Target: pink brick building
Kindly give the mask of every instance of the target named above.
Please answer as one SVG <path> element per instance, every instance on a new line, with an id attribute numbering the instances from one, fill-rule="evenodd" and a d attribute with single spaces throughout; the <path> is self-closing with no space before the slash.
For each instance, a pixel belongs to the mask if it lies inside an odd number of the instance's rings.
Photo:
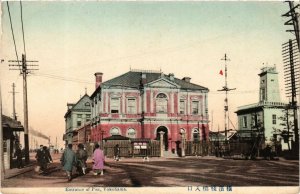
<path id="1" fill-rule="evenodd" d="M 207 100 L 208 88 L 194 84 L 190 82 L 191 78 L 185 77 L 182 79 L 175 78 L 173 74 L 166 75 L 160 72 L 132 70 L 124 74 L 110 80 L 102 82 L 103 73 L 95 73 L 96 81 L 96 89 L 91 96 L 92 103 L 91 110 L 91 141 L 100 141 L 104 138 L 113 135 L 120 135 L 132 138 L 143 138 L 158 139 L 159 133 L 161 131 L 165 132 L 164 137 L 164 142 L 166 150 L 176 149 L 176 141 L 181 141 L 183 130 L 186 134 L 186 140 L 208 140 L 209 131 L 208 120 L 209 122 L 208 113 Z"/>

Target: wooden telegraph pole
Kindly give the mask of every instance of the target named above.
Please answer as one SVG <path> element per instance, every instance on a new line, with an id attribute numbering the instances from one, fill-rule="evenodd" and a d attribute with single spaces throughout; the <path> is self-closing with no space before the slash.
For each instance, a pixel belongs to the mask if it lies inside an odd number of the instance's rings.
<path id="1" fill-rule="evenodd" d="M 299 72 L 299 63 L 300 45 L 299 16 L 299 12 L 296 11 L 300 6 L 299 4 L 295 5 L 293 1 L 286 1 L 289 5 L 290 10 L 286 13 L 281 16 L 286 17 L 290 19 L 284 23 L 284 25 L 293 26 L 293 30 L 292 28 L 285 31 L 290 32 L 295 35 L 296 41 L 290 40 L 287 43 L 283 44 L 283 54 L 285 66 L 286 74 L 288 78 L 289 83 L 286 84 L 288 89 L 287 89 L 292 98 L 292 106 L 294 114 L 294 126 L 295 142 L 296 144 L 294 149 L 299 156 L 299 128 L 300 128 L 298 120 L 299 113 L 299 109 L 297 105 L 296 97 L 298 94 L 298 104 L 300 100 L 299 90 L 298 90 L 300 85 Z"/>
<path id="2" fill-rule="evenodd" d="M 16 92 L 15 90 L 15 86 L 16 88 L 15 83 L 13 83 L 12 86 L 12 92 L 9 93 L 12 93 L 13 97 L 13 115 L 12 115 L 14 120 L 17 120 L 17 118 L 15 106 L 15 94 L 19 92 Z"/>
<path id="3" fill-rule="evenodd" d="M 39 70 L 32 68 L 32 67 L 34 67 L 39 66 L 34 64 L 28 65 L 26 64 L 29 62 L 39 62 L 37 61 L 27 61 L 26 59 L 26 55 L 24 54 L 22 54 L 22 60 L 20 61 L 18 60 L 9 60 L 9 62 L 16 62 L 19 64 L 9 64 L 10 67 L 19 67 L 17 68 L 10 68 L 10 70 L 19 70 L 23 78 L 23 97 L 24 125 L 24 139 L 25 159 L 25 163 L 28 164 L 29 162 L 29 140 L 28 115 L 28 108 L 27 89 L 27 75 L 31 73 L 35 70 Z M 30 69 L 27 67 L 31 67 Z"/>

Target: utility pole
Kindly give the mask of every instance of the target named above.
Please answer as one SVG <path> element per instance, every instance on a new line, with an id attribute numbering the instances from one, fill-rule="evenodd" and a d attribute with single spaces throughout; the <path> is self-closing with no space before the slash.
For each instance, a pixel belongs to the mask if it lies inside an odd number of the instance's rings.
<path id="1" fill-rule="evenodd" d="M 230 61 L 230 59 L 228 59 L 226 53 L 225 54 L 224 58 L 220 59 L 225 61 L 225 86 L 223 86 L 223 89 L 217 91 L 225 91 L 224 110 L 225 129 L 225 139 L 227 143 L 228 138 L 227 133 L 228 128 L 229 130 L 229 115 L 228 98 L 228 91 L 234 90 L 237 88 L 231 88 L 233 89 L 228 88 L 227 73 L 227 61 Z"/>
<path id="2" fill-rule="evenodd" d="M 300 67 L 299 59 L 300 55 L 299 54 L 298 49 L 294 49 L 298 46 L 296 46 L 296 42 L 290 39 L 290 40 L 282 45 L 282 52 L 284 65 L 285 83 L 286 93 L 287 97 L 291 97 L 291 104 L 289 107 L 293 110 L 294 124 L 294 131 L 296 146 L 294 149 L 298 150 L 299 144 L 299 136 L 298 117 L 297 110 L 298 108 L 296 99 L 297 95 L 297 92 L 299 96 L 299 85 L 296 84 L 296 80 L 298 83 L 300 80 L 300 75 L 299 71 Z"/>
<path id="3" fill-rule="evenodd" d="M 17 120 L 16 112 L 15 105 L 15 94 L 19 92 L 15 92 L 15 86 L 16 88 L 15 83 L 13 83 L 12 86 L 12 92 L 8 92 L 13 94 L 13 115 L 12 115 L 14 120 Z"/>
<path id="4" fill-rule="evenodd" d="M 299 13 L 295 12 L 296 8 L 299 8 L 299 4 L 295 6 L 293 1 L 284 1 L 289 3 L 289 6 L 290 10 L 286 13 L 281 16 L 284 17 L 290 17 L 290 18 L 286 23 L 285 21 L 284 25 L 291 25 L 293 26 L 293 30 L 286 30 L 286 32 L 290 32 L 294 34 L 296 38 L 299 52 L 300 52 L 300 42 L 299 25 L 299 21 L 298 16 L 299 18 Z"/>
<path id="5" fill-rule="evenodd" d="M 24 141 L 25 147 L 24 145 L 25 153 L 25 163 L 28 164 L 29 164 L 29 138 L 28 133 L 29 135 L 28 120 L 28 109 L 27 90 L 27 75 L 33 71 L 39 69 L 29 68 L 27 67 L 29 66 L 33 67 L 39 65 L 27 65 L 27 62 L 39 62 L 37 61 L 27 61 L 26 59 L 26 55 L 24 54 L 22 54 L 22 59 L 21 61 L 17 60 L 9 60 L 9 62 L 17 62 L 18 64 L 9 64 L 9 67 L 19 67 L 17 68 L 10 68 L 10 70 L 20 70 L 23 77 L 23 93 L 24 119 Z M 23 64 L 19 64 L 19 62 L 20 62 Z"/>
<path id="6" fill-rule="evenodd" d="M 300 45 L 299 16 L 299 12 L 296 11 L 297 7 L 299 10 L 299 3 L 295 6 L 293 1 L 286 1 L 289 5 L 290 10 L 286 13 L 281 16 L 283 17 L 287 17 L 290 19 L 283 24 L 293 26 L 293 27 L 292 31 L 291 29 L 285 31 L 290 32 L 295 35 L 295 36 L 297 43 L 298 49 L 296 49 L 299 51 L 294 53 L 300 54 Z M 300 112 L 297 116 L 297 111 L 299 111 L 298 107 L 297 106 L 297 102 L 292 102 L 292 106 L 294 111 L 294 121 L 295 143 L 296 143 L 295 147 L 294 151 L 295 150 L 298 156 L 299 156 L 299 136 L 298 129 L 300 128 L 298 120 L 298 116 L 300 115 Z M 290 54 L 290 59 L 289 61 L 291 66 L 296 66 L 296 64 L 299 64 L 299 54 L 298 57 L 298 62 L 292 61 L 293 54 L 291 50 L 294 50 L 293 46 L 294 45 L 290 46 L 292 43 L 291 39 L 288 44 L 289 44 L 289 49 L 292 54 L 292 55 Z M 300 84 L 300 79 L 297 80 L 297 87 L 295 88 L 298 88 Z M 300 96 L 298 93 L 298 99 L 300 103 Z M 297 72 L 297 75 L 299 75 L 299 72 Z"/>

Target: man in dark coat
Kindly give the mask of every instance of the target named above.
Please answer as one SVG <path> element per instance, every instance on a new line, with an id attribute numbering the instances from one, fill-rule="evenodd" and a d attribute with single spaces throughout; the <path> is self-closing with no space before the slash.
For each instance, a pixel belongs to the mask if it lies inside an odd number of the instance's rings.
<path id="1" fill-rule="evenodd" d="M 21 148 L 21 145 L 18 145 L 15 153 L 15 157 L 17 158 L 17 168 L 23 168 L 24 167 L 23 164 L 22 160 L 23 156 Z"/>
<path id="2" fill-rule="evenodd" d="M 45 151 L 43 149 L 43 145 L 40 145 L 40 149 L 36 151 L 38 152 L 37 153 L 35 157 L 37 161 L 38 165 L 39 167 L 40 165 L 40 170 L 43 171 L 47 170 L 46 169 L 45 163 L 46 165 L 47 163 L 45 155 Z"/>
<path id="3" fill-rule="evenodd" d="M 77 160 L 75 152 L 72 149 L 72 144 L 68 144 L 68 146 L 65 150 L 61 158 L 61 163 L 63 167 L 63 168 L 66 172 L 67 173 L 68 181 L 71 181 L 72 179 L 72 172 L 73 166 L 76 166 L 77 164 Z"/>
<path id="4" fill-rule="evenodd" d="M 120 157 L 120 148 L 118 143 L 114 148 L 114 159 L 117 161 L 119 161 Z"/>
<path id="5" fill-rule="evenodd" d="M 77 165 L 77 170 L 79 173 L 80 174 L 86 174 L 86 161 L 88 157 L 87 151 L 85 149 L 84 151 L 84 146 L 83 144 L 79 144 L 78 147 L 78 149 L 76 153 L 77 161 L 78 162 Z"/>
<path id="6" fill-rule="evenodd" d="M 45 154 L 46 162 L 48 163 L 53 162 L 49 149 L 45 146 L 44 145 L 43 150 Z"/>

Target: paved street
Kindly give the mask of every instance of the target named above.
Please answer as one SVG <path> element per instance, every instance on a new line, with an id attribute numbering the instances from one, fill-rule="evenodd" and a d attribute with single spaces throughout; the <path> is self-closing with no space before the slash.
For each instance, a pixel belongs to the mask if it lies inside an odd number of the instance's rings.
<path id="1" fill-rule="evenodd" d="M 202 185 L 209 186 L 220 185 L 243 186 L 297 186 L 299 183 L 299 166 L 298 161 L 290 161 L 286 160 L 272 161 L 260 160 L 256 161 L 246 160 L 229 160 L 212 157 L 193 157 L 165 159 L 159 158 L 151 158 L 149 162 L 143 162 L 141 158 L 129 158 L 116 162 L 111 159 L 107 159 L 107 163 L 104 176 L 99 176 L 95 177 L 90 171 L 86 176 L 75 177 L 69 184 L 59 164 L 59 156 L 56 156 L 54 162 L 50 167 L 50 173 L 46 176 L 40 175 L 32 171 L 20 175 L 3 181 L 3 187 L 55 187 L 78 186 L 97 186 L 101 187 L 116 186 L 134 187 L 147 186 L 160 186 L 158 187 L 175 186 Z M 91 168 L 91 163 L 88 164 Z"/>

